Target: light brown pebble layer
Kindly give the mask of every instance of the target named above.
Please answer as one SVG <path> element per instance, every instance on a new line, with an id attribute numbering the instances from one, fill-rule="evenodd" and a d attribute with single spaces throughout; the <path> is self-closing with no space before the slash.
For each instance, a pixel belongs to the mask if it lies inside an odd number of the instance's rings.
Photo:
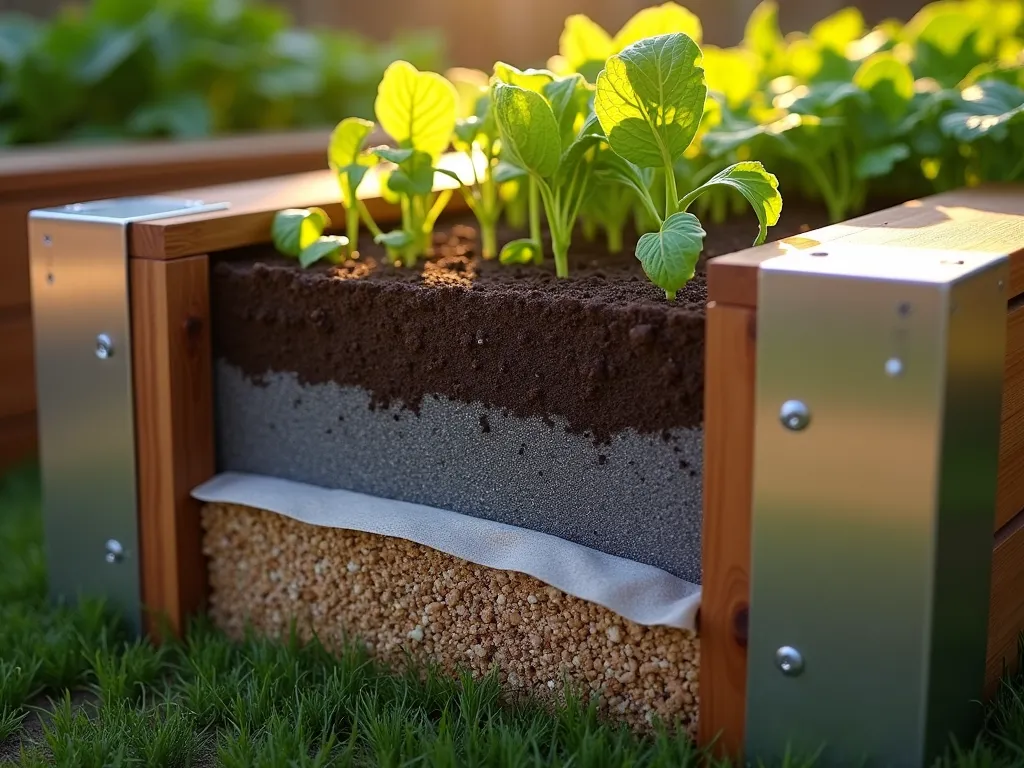
<path id="1" fill-rule="evenodd" d="M 566 594 L 526 574 L 482 567 L 409 541 L 356 531 L 311 526 L 268 511 L 233 505 L 209 504 L 203 508 L 204 552 L 209 557 L 210 613 L 216 624 L 234 638 L 241 637 L 247 621 L 255 630 L 274 636 L 287 632 L 293 618 L 306 639 L 314 632 L 328 647 L 336 647 L 348 637 L 360 637 L 374 656 L 400 668 L 408 655 L 420 662 L 429 660 L 452 672 L 461 667 L 481 676 L 496 665 L 505 690 L 548 698 L 561 692 L 564 683 L 597 693 L 601 715 L 646 730 L 653 715 L 695 733 L 698 703 L 699 644 L 695 632 L 635 624 L 602 607 Z"/>

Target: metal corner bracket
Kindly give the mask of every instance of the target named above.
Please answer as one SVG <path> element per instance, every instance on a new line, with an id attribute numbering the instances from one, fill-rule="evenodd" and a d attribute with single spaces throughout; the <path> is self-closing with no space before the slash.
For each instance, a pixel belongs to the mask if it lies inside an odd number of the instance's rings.
<path id="1" fill-rule="evenodd" d="M 124 616 L 127 625 L 138 634 L 142 627 L 141 586 L 137 512 L 138 508 L 128 266 L 128 229 L 131 223 L 225 209 L 229 204 L 162 196 L 139 196 L 96 201 L 30 211 L 28 219 L 30 274 L 34 334 L 42 499 L 50 596 L 66 602 L 82 597 L 100 597 Z"/>
<path id="2" fill-rule="evenodd" d="M 817 251 L 786 254 L 762 264 L 759 276 L 750 605 L 745 752 L 750 758 L 776 762 L 790 749 L 797 756 L 818 753 L 823 765 L 925 766 L 946 747 L 950 733 L 969 738 L 980 719 L 984 677 L 1007 310 L 1008 258 L 989 254 L 830 244 Z"/>

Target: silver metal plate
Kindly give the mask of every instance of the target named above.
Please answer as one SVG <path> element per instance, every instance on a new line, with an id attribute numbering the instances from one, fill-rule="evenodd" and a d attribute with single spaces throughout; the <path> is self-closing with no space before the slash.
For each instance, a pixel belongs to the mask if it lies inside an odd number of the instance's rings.
<path id="1" fill-rule="evenodd" d="M 34 211 L 29 215 L 30 261 L 44 519 L 50 591 L 53 598 L 73 601 L 80 596 L 104 597 L 137 633 L 142 624 L 138 530 L 127 239 L 128 226 L 133 222 L 219 209 L 227 205 L 165 197 L 135 197 Z"/>
<path id="2" fill-rule="evenodd" d="M 801 755 L 823 748 L 823 765 L 923 766 L 944 746 L 950 732 L 965 734 L 972 729 L 983 685 L 1005 338 L 1007 258 L 988 255 L 829 245 L 819 251 L 790 253 L 762 264 L 759 290 L 754 482 L 746 734 L 746 755 L 772 763 L 791 747 Z"/>

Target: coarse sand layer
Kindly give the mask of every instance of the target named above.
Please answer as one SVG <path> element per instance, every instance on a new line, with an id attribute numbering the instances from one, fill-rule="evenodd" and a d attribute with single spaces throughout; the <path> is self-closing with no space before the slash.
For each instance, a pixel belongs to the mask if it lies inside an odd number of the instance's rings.
<path id="1" fill-rule="evenodd" d="M 480 677 L 496 667 L 503 689 L 511 695 L 530 694 L 551 701 L 567 684 L 597 697 L 600 714 L 644 731 L 655 717 L 695 732 L 698 702 L 699 643 L 695 633 L 685 630 L 637 625 L 600 606 L 568 595 L 525 574 L 481 567 L 406 540 L 348 530 L 310 526 L 268 511 L 226 504 L 208 504 L 203 507 L 204 552 L 209 559 L 210 611 L 215 623 L 233 637 L 240 637 L 247 626 L 275 637 L 288 632 L 293 619 L 304 639 L 315 633 L 329 648 L 358 637 L 375 657 L 401 668 L 410 661 L 436 663 L 451 674 L 463 668 Z"/>

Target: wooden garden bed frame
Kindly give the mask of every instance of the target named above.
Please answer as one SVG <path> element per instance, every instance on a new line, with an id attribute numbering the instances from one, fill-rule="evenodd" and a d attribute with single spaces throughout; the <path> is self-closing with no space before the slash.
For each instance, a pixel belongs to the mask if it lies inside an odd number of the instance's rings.
<path id="1" fill-rule="evenodd" d="M 44 145 L 0 150 L 0 231 L 4 232 L 0 252 L 0 355 L 0 470 L 33 454 L 36 448 L 36 396 L 33 372 L 33 346 L 29 280 L 29 255 L 24 218 L 34 209 L 102 198 L 157 193 L 169 188 L 221 184 L 312 171 L 324 167 L 329 130 L 314 130 L 184 141 L 151 141 L 111 146 Z"/>
<path id="2" fill-rule="evenodd" d="M 335 180 L 327 171 L 261 181 L 192 190 L 179 194 L 232 204 L 226 211 L 131 224 L 128 231 L 139 535 L 143 602 L 149 611 L 164 615 L 176 631 L 204 605 L 207 589 L 201 545 L 200 506 L 189 491 L 215 474 L 209 282 L 210 261 L 219 251 L 266 242 L 275 210 L 292 207 L 323 206 L 337 225 L 344 220 Z M 742 751 L 747 672 L 746 645 L 750 560 L 758 278 L 758 265 L 783 251 L 776 243 L 711 260 L 708 271 L 710 303 L 707 315 L 703 557 L 704 569 L 701 617 L 700 730 L 702 743 L 716 739 L 719 751 L 734 755 Z M 1004 667 L 1015 660 L 1019 633 L 1024 629 L 1024 406 L 1024 189 L 998 186 L 942 194 L 784 240 L 782 248 L 805 249 L 834 243 L 956 250 L 1009 255 L 1010 266 L 997 511 L 994 522 L 987 681 L 990 692 Z M 375 215 L 385 219 L 395 213 L 369 190 L 366 198 Z"/>

